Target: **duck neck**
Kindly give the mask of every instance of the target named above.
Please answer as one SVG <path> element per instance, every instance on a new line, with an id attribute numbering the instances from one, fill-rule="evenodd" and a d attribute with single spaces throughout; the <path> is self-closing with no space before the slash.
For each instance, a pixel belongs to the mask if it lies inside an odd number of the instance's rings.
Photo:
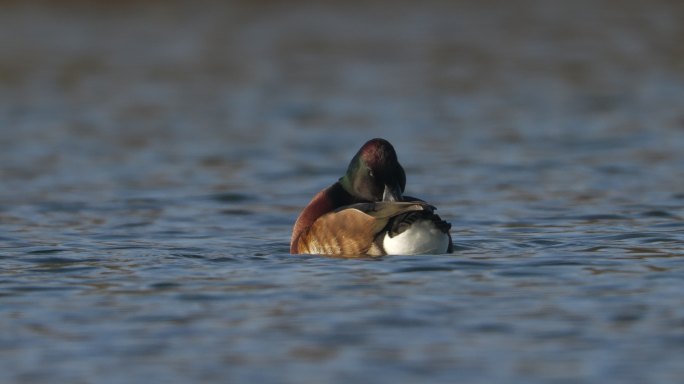
<path id="1" fill-rule="evenodd" d="M 337 209 L 343 206 L 357 202 L 352 195 L 347 192 L 340 182 L 336 183 L 318 193 L 300 214 L 296 221 L 293 231 L 291 244 L 295 245 L 297 239 L 303 230 L 309 227 L 321 216 Z M 295 254 L 297 249 L 292 248 Z"/>

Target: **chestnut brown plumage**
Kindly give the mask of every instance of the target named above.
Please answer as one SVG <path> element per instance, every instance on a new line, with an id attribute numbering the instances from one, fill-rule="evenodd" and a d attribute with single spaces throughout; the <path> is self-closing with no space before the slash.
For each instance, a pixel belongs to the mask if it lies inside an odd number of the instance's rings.
<path id="1" fill-rule="evenodd" d="M 434 207 L 418 199 L 403 196 L 406 183 L 405 173 L 398 161 L 395 150 L 389 142 L 383 139 L 372 139 L 363 145 L 350 162 L 346 174 L 335 183 L 317 194 L 298 217 L 293 229 L 290 252 L 294 254 L 304 253 L 346 255 L 387 255 L 386 245 L 391 244 L 392 248 L 402 250 L 433 249 L 429 242 L 435 242 L 445 245 L 434 248 L 438 252 L 451 252 L 453 247 L 449 231 L 450 225 L 434 213 Z M 410 233 L 413 224 L 418 221 L 430 223 L 428 232 L 408 235 L 400 241 L 428 241 L 428 247 L 414 248 L 412 244 L 396 248 L 396 241 L 402 233 Z"/>

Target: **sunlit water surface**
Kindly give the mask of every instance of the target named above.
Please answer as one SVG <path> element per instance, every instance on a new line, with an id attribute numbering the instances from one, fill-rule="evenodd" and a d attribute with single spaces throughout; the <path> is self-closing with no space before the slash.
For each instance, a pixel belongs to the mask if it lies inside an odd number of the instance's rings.
<path id="1" fill-rule="evenodd" d="M 0 23 L 0 381 L 28 383 L 234 382 L 265 383 L 567 382 L 624 383 L 678 383 L 684 376 L 684 85 L 682 76 L 681 7 L 677 2 L 628 2 L 450 3 L 351 5 L 208 4 L 89 5 L 76 2 L 61 7 L 4 3 Z M 407 193 L 430 201 L 453 223 L 454 255 L 348 259 L 288 255 L 290 228 L 297 214 L 315 192 L 336 180 L 357 148 L 374 135 L 392 140 L 408 173 Z"/>

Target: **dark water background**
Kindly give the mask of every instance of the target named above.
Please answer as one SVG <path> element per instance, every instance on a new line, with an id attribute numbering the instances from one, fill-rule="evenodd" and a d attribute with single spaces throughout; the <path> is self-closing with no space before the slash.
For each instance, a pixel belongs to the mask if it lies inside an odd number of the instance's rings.
<path id="1" fill-rule="evenodd" d="M 677 383 L 684 378 L 684 8 L 677 1 L 597 1 L 249 2 L 0 2 L 0 383 L 264 382 L 281 383 L 448 383 Z M 287 255 L 291 224 L 311 196 L 341 175 L 350 157 L 364 141 L 377 135 L 392 140 L 408 173 L 407 193 L 432 201 L 453 224 L 455 255 L 351 260 Z"/>

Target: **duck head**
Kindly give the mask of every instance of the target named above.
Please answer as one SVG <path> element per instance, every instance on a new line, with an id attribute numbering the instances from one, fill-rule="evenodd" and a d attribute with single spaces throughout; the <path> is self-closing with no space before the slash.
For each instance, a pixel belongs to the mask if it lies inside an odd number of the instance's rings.
<path id="1" fill-rule="evenodd" d="M 396 153 L 392 145 L 384 139 L 376 138 L 365 143 L 352 159 L 345 175 L 340 179 L 340 183 L 346 191 L 355 198 L 364 201 L 401 201 L 406 182 L 406 178 L 404 170 L 398 161 Z"/>

